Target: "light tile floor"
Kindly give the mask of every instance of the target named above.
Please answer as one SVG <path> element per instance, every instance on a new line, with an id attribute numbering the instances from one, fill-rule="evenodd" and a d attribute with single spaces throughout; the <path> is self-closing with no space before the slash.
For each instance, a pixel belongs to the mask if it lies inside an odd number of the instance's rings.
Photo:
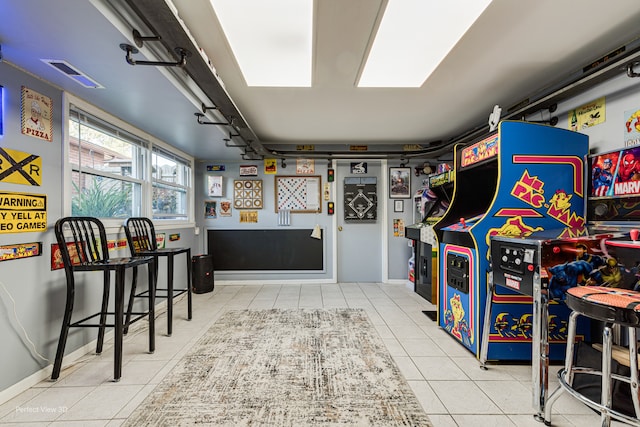
<path id="1" fill-rule="evenodd" d="M 111 382 L 113 353 L 109 344 L 101 355 L 88 354 L 64 369 L 58 382 L 43 381 L 0 406 L 0 426 L 120 426 L 143 400 L 199 338 L 227 309 L 309 308 L 361 308 L 365 309 L 394 359 L 435 426 L 499 427 L 504 426 L 544 426 L 533 418 L 531 372 L 530 366 L 519 364 L 496 364 L 483 371 L 474 356 L 423 314 L 422 310 L 435 309 L 431 304 L 402 284 L 344 283 L 343 284 L 259 285 L 217 284 L 213 293 L 193 295 L 194 312 L 192 321 L 186 321 L 186 298 L 175 303 L 173 336 L 166 337 L 166 313 L 159 314 L 156 324 L 157 338 L 155 354 L 147 354 L 147 330 L 141 321 L 125 338 L 123 376 L 120 382 Z M 553 426 L 599 426 L 599 416 L 565 393 L 554 405 Z M 551 391 L 556 387 L 555 373 L 560 366 L 552 366 Z"/>

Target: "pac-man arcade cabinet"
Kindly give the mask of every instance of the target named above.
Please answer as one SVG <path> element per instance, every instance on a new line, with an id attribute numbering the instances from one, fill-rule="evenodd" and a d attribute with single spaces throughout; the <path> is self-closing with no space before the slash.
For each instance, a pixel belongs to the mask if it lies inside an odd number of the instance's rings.
<path id="1" fill-rule="evenodd" d="M 583 134 L 539 124 L 516 121 L 502 121 L 495 132 L 472 143 L 456 147 L 454 157 L 456 178 L 453 197 L 448 211 L 434 227 L 439 243 L 439 325 L 478 357 L 479 353 L 490 269 L 490 235 L 514 235 L 521 236 L 547 229 L 565 229 L 568 237 L 576 229 L 582 229 L 585 224 L 585 163 L 588 152 L 588 137 Z M 526 337 L 527 320 L 524 313 L 530 313 L 531 298 L 503 288 L 495 289 L 492 318 L 502 312 L 523 313 L 521 318 L 514 319 L 509 328 L 513 328 L 514 334 L 530 341 L 530 336 Z M 531 352 L 515 352 L 509 342 L 489 346 L 489 360 L 525 360 L 531 357 Z"/>

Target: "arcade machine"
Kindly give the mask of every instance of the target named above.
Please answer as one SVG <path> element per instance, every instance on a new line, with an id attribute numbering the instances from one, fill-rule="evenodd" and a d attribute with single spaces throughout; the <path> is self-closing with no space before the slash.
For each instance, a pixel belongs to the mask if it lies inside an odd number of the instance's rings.
<path id="1" fill-rule="evenodd" d="M 448 208 L 453 192 L 454 173 L 446 163 L 438 166 L 438 172 L 427 177 L 425 186 L 416 192 L 414 197 L 415 213 L 420 222 L 406 227 L 405 236 L 413 241 L 415 269 L 414 276 L 414 291 L 430 302 L 437 303 L 437 268 L 435 264 L 437 257 L 437 243 L 433 229 L 433 225 L 442 217 Z"/>
<path id="2" fill-rule="evenodd" d="M 588 226 L 568 233 L 564 230 L 544 230 L 525 236 L 492 236 L 490 246 L 492 265 L 492 286 L 507 288 L 533 297 L 532 324 L 531 330 L 532 346 L 532 374 L 534 407 L 537 411 L 536 418 L 542 420 L 548 392 L 548 364 L 550 359 L 562 359 L 562 355 L 553 354 L 554 349 L 564 350 L 564 346 L 556 345 L 565 343 L 567 319 L 554 313 L 554 307 L 560 305 L 569 287 L 594 285 L 635 290 L 639 289 L 640 247 L 637 229 L 632 229 L 640 219 L 640 180 L 640 161 L 636 162 L 636 155 L 640 153 L 640 146 L 589 157 L 589 183 L 587 209 Z M 487 359 L 487 351 L 491 346 L 488 336 L 505 336 L 507 329 L 498 316 L 493 323 L 486 313 L 491 312 L 492 300 L 487 299 L 480 361 L 483 367 Z M 576 339 L 588 339 L 589 330 L 599 326 L 584 320 L 581 330 L 585 331 L 581 337 L 579 332 Z"/>
<path id="3" fill-rule="evenodd" d="M 588 151 L 588 137 L 582 134 L 539 124 L 503 120 L 498 126 L 498 130 L 479 140 L 455 149 L 455 179 L 453 199 L 447 212 L 434 227 L 439 243 L 439 325 L 475 355 L 479 356 L 489 286 L 490 262 L 489 244 L 491 236 L 525 236 L 548 229 L 561 229 L 560 235 L 570 237 L 575 230 L 585 227 L 585 162 Z M 488 347 L 488 358 L 492 360 L 529 360 L 531 356 L 531 297 L 502 287 L 496 287 L 492 293 L 493 303 L 490 323 L 500 325 L 503 335 L 493 336 Z M 554 314 L 565 319 L 569 310 L 562 304 L 565 313 Z M 516 344 L 524 341 L 530 344 L 522 350 Z"/>

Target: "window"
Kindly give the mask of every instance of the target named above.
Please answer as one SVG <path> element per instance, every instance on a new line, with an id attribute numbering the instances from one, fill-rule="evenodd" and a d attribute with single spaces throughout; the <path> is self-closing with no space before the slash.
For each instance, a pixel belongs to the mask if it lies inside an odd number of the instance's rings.
<path id="1" fill-rule="evenodd" d="M 132 216 L 146 216 L 158 220 L 174 220 L 185 221 L 189 219 L 189 199 L 191 195 L 191 161 L 169 151 L 157 142 L 151 142 L 98 117 L 70 104 L 69 111 L 68 159 L 71 170 L 71 216 L 90 216 L 106 219 L 120 220 Z"/>
<path id="2" fill-rule="evenodd" d="M 168 152 L 158 147 L 153 147 L 152 160 L 152 174 L 153 180 L 152 203 L 153 219 L 187 219 L 188 194 L 188 190 L 190 186 L 191 169 L 188 161 Z"/>
<path id="3" fill-rule="evenodd" d="M 146 156 L 148 143 L 78 109 L 71 109 L 69 117 L 69 160 L 72 170 L 72 216 L 92 216 L 100 218 L 123 218 L 140 215 L 140 211 Z"/>

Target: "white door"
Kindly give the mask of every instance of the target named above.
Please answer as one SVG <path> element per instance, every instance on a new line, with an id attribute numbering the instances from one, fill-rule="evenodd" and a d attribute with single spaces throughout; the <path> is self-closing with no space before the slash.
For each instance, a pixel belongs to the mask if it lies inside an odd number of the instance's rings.
<path id="1" fill-rule="evenodd" d="M 337 281 L 342 282 L 382 282 L 382 248 L 383 198 L 387 196 L 382 193 L 382 178 L 380 161 L 366 161 L 366 173 L 351 173 L 351 164 L 355 161 L 338 161 L 336 169 L 336 192 L 335 213 L 337 217 Z M 354 183 L 356 178 L 364 178 L 369 190 L 374 177 L 376 182 L 376 198 L 377 205 L 367 210 L 367 204 L 372 198 L 370 194 L 361 196 L 357 208 L 363 217 L 371 216 L 372 209 L 375 209 L 375 220 L 345 221 L 345 178 L 350 178 L 350 184 Z"/>

